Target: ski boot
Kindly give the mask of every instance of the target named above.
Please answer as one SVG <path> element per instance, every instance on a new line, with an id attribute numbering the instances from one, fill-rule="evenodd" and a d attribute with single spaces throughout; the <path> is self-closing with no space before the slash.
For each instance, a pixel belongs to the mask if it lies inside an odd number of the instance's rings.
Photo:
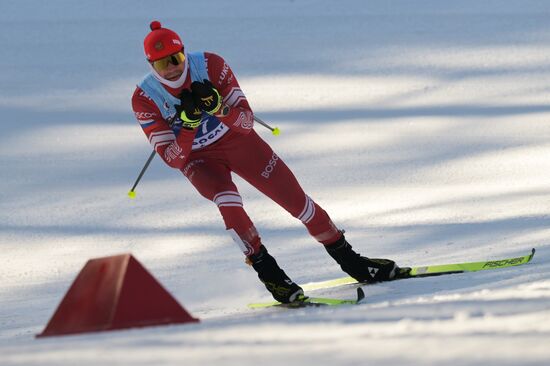
<path id="1" fill-rule="evenodd" d="M 343 232 L 341 237 L 337 242 L 324 246 L 330 256 L 341 266 L 342 270 L 348 274 L 359 282 L 373 283 L 383 281 L 389 281 L 404 276 L 407 269 L 398 267 L 394 261 L 387 259 L 368 258 L 362 256 L 354 251 L 351 246 L 346 240 Z"/>
<path id="2" fill-rule="evenodd" d="M 257 273 L 260 280 L 265 286 L 267 290 L 271 293 L 275 300 L 286 304 L 295 302 L 304 299 L 304 293 L 302 288 L 291 280 L 279 266 L 275 260 L 267 251 L 266 247 L 261 244 L 259 253 L 247 256 L 247 263 L 252 265 L 252 266 Z"/>

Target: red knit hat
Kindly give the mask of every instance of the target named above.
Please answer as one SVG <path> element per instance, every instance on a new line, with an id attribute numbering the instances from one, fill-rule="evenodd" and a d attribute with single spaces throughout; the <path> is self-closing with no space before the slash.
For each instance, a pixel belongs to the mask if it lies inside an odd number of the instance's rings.
<path id="1" fill-rule="evenodd" d="M 150 25 L 151 32 L 144 38 L 144 49 L 146 57 L 150 61 L 154 61 L 178 52 L 183 49 L 183 44 L 179 36 L 171 30 L 166 28 L 162 28 L 160 21 L 152 21 Z"/>

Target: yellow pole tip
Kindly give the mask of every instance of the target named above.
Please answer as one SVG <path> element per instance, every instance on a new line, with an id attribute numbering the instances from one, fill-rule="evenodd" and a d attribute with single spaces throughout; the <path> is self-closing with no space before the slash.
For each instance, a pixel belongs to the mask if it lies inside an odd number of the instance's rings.
<path id="1" fill-rule="evenodd" d="M 280 135 L 280 129 L 277 127 L 275 127 L 272 132 L 273 135 L 278 136 Z"/>
<path id="2" fill-rule="evenodd" d="M 134 197 L 135 199 L 136 195 L 135 191 L 129 191 L 128 194 L 129 198 L 133 199 Z"/>

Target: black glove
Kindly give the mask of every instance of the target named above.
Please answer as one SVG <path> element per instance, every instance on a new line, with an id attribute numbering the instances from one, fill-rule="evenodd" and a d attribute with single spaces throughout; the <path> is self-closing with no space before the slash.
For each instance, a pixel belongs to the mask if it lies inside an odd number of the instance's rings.
<path id="1" fill-rule="evenodd" d="M 192 92 L 188 89 L 184 89 L 180 95 L 180 105 L 176 106 L 177 116 L 181 119 L 183 127 L 190 130 L 194 129 L 200 125 L 201 121 L 202 112 L 195 102 Z"/>
<path id="2" fill-rule="evenodd" d="M 209 80 L 205 79 L 201 82 L 196 81 L 191 84 L 191 88 L 196 104 L 199 108 L 207 113 L 212 115 L 218 112 L 222 104 L 222 99 L 219 93 Z"/>

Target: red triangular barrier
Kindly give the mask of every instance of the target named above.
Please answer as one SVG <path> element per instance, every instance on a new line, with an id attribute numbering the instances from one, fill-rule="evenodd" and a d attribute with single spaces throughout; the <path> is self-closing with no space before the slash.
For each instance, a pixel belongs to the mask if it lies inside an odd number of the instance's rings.
<path id="1" fill-rule="evenodd" d="M 200 321 L 190 315 L 130 253 L 116 256 L 92 259 L 88 261 L 71 286 L 44 330 L 38 337 L 62 335 L 110 330 L 157 325 L 194 322 Z"/>

